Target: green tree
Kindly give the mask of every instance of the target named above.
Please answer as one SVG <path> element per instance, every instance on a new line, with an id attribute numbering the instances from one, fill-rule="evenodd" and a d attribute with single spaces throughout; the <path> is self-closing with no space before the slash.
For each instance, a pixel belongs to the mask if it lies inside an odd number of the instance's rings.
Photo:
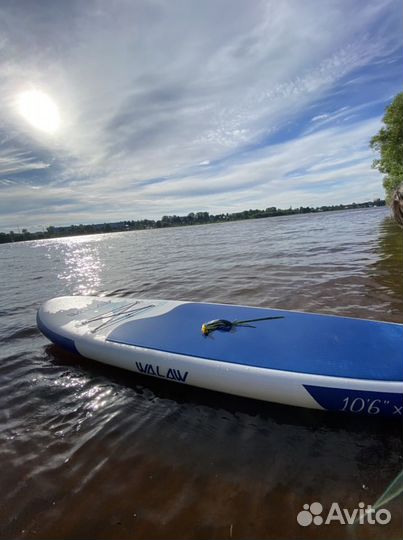
<path id="1" fill-rule="evenodd" d="M 372 166 L 380 171 L 384 175 L 383 184 L 385 189 L 387 201 L 390 203 L 393 197 L 393 193 L 403 183 L 403 92 L 398 94 L 387 108 L 384 115 L 383 120 L 385 126 L 381 128 L 378 134 L 373 137 L 370 142 L 370 147 L 381 154 L 379 159 L 374 160 Z"/>

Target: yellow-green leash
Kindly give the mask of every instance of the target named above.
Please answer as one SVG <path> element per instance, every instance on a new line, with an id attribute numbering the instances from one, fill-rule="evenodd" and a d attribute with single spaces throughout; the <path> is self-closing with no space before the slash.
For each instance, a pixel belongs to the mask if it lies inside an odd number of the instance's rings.
<path id="1" fill-rule="evenodd" d="M 202 334 L 206 336 L 213 332 L 217 330 L 228 332 L 235 327 L 240 326 L 254 328 L 256 327 L 248 323 L 270 320 L 281 319 L 285 318 L 282 316 L 274 316 L 272 317 L 268 317 L 239 321 L 236 320 L 231 322 L 223 319 L 213 320 L 202 325 L 201 330 Z"/>

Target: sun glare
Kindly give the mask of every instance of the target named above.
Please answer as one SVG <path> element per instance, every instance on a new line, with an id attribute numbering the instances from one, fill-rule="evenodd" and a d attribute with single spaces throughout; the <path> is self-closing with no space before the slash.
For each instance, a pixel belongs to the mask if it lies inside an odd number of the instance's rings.
<path id="1" fill-rule="evenodd" d="M 60 128 L 60 116 L 58 108 L 54 101 L 45 93 L 39 90 L 29 90 L 19 94 L 17 98 L 17 104 L 19 112 L 27 122 L 37 129 L 50 134 L 54 133 Z"/>

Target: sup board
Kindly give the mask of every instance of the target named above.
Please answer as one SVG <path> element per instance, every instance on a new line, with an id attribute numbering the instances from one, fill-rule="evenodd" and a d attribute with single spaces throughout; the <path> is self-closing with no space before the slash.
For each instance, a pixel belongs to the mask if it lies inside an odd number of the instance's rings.
<path id="1" fill-rule="evenodd" d="M 37 314 L 38 327 L 47 338 L 59 346 L 88 358 L 150 376 L 236 395 L 295 406 L 373 415 L 385 414 L 400 419 L 403 413 L 403 325 L 399 324 L 281 310 L 221 304 L 90 296 L 67 296 L 51 299 L 43 304 Z"/>

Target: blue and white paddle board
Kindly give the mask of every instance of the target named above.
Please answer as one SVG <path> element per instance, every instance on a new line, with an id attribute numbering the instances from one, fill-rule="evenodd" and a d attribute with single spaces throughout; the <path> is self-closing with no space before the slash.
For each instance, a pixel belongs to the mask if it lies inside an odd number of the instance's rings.
<path id="1" fill-rule="evenodd" d="M 88 358 L 150 376 L 236 395 L 296 406 L 373 415 L 383 414 L 401 418 L 403 413 L 403 325 L 399 324 L 349 318 L 232 305 L 92 296 L 69 296 L 48 300 L 38 311 L 37 319 L 39 330 L 53 342 L 69 350 Z M 201 326 L 212 320 L 243 321 L 276 316 L 272 319 L 257 321 L 244 326 L 235 326 L 229 331 L 216 330 L 204 335 Z"/>

